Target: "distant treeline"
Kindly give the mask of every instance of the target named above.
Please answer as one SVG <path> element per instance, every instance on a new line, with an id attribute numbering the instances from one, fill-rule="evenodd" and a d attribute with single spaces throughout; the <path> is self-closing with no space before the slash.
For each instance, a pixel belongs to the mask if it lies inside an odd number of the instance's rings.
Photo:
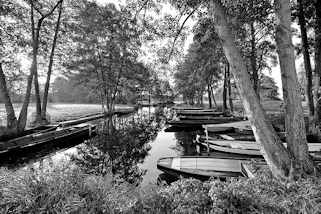
<path id="1" fill-rule="evenodd" d="M 86 87 L 82 85 L 77 83 L 75 80 L 62 77 L 57 77 L 54 82 L 53 81 L 52 87 L 49 93 L 49 102 L 70 103 L 100 103 L 99 98 L 96 93 Z M 12 101 L 16 103 L 20 103 L 23 102 L 24 94 L 18 94 L 14 92 L 11 92 Z M 31 102 L 35 102 L 35 96 L 33 92 L 31 95 Z M 4 102 L 3 98 L 0 95 L 0 103 Z"/>

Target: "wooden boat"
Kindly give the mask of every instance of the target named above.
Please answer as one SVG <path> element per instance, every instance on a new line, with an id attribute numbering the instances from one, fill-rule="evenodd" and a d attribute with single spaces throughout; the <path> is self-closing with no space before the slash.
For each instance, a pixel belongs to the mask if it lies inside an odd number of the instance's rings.
<path id="1" fill-rule="evenodd" d="M 224 119 L 229 120 L 231 118 L 238 118 L 240 120 L 244 120 L 244 118 L 240 117 L 234 117 L 218 116 L 213 116 L 201 115 L 197 116 L 191 115 L 182 115 L 178 116 L 179 120 L 211 120 Z"/>
<path id="2" fill-rule="evenodd" d="M 206 143 L 208 142 L 204 142 L 200 144 L 202 145 L 209 148 L 211 150 L 227 153 L 233 154 L 237 154 L 250 156 L 255 157 L 261 157 L 262 155 L 260 151 L 261 150 L 253 150 L 241 148 L 233 148 L 225 146 L 221 146 L 216 144 Z"/>
<path id="3" fill-rule="evenodd" d="M 215 119 L 211 120 L 172 120 L 166 123 L 173 126 L 201 126 L 205 124 L 219 124 L 229 122 L 240 121 L 241 119 L 237 117 L 216 117 Z"/>
<path id="4" fill-rule="evenodd" d="M 219 132 L 214 135 L 215 134 L 211 134 L 207 136 L 205 135 L 198 135 L 196 140 L 197 140 L 200 142 L 204 142 L 207 140 L 228 140 L 233 141 L 231 140 L 242 141 L 255 141 L 255 139 L 254 135 L 243 134 L 239 134 L 235 133 L 231 134 L 231 133 L 227 131 L 228 132 L 222 131 L 224 132 Z"/>
<path id="5" fill-rule="evenodd" d="M 261 151 L 261 145 L 257 143 L 254 141 L 238 141 L 218 140 L 208 140 L 201 144 L 205 146 L 208 146 L 210 149 L 218 151 L 223 152 L 238 154 L 251 155 L 256 156 L 260 156 L 261 154 L 260 149 Z M 321 143 L 308 143 L 308 148 L 309 152 L 313 152 L 313 153 L 317 152 L 321 152 Z M 287 147 L 287 143 L 283 143 L 284 146 Z"/>
<path id="6" fill-rule="evenodd" d="M 118 109 L 108 113 L 101 113 L 88 116 L 77 119 L 72 120 L 64 121 L 59 122 L 59 125 L 63 127 L 65 127 L 80 124 L 95 120 L 101 119 L 112 115 L 117 115 L 119 116 L 129 114 L 135 111 L 135 109 L 133 108 L 130 108 L 126 109 Z"/>
<path id="7" fill-rule="evenodd" d="M 248 120 L 244 121 L 244 120 L 242 121 L 233 122 L 227 123 L 213 124 L 209 124 L 203 125 L 203 128 L 208 132 L 217 132 L 215 131 L 219 128 L 225 127 L 223 128 L 229 127 L 231 129 L 241 131 L 248 131 L 252 133 L 252 129 Z"/>
<path id="8" fill-rule="evenodd" d="M 57 129 L 58 125 L 41 125 L 43 126 L 39 126 L 32 128 L 26 130 L 17 135 L 11 136 L 4 136 L 0 138 L 0 142 L 2 141 L 6 141 L 21 137 L 32 134 L 38 133 L 42 133 L 55 130 Z"/>
<path id="9" fill-rule="evenodd" d="M 205 108 L 199 107 L 195 107 L 197 106 L 193 107 L 195 106 L 175 106 L 171 108 L 176 111 L 191 110 L 201 110 Z"/>
<path id="10" fill-rule="evenodd" d="M 214 116 L 212 117 L 218 116 L 222 116 L 225 114 L 222 112 L 211 111 L 197 110 L 182 110 L 180 111 L 176 111 L 176 113 L 178 116 L 183 115 L 188 115 L 201 116 L 199 115 L 206 116 Z"/>
<path id="11" fill-rule="evenodd" d="M 187 156 L 183 157 L 168 157 L 159 159 L 157 163 L 157 168 L 173 176 L 178 177 L 182 176 L 185 177 L 191 177 L 202 180 L 207 180 L 211 177 L 216 177 L 220 178 L 233 177 L 247 176 L 246 172 L 242 168 L 242 161 L 238 159 L 227 158 L 223 159 L 224 158 L 218 158 L 199 156 Z"/>
<path id="12" fill-rule="evenodd" d="M 0 155 L 2 155 L 13 151 L 15 152 L 19 151 L 23 151 L 34 148 L 40 145 L 45 145 L 50 143 L 56 143 L 62 141 L 69 141 L 77 139 L 84 139 L 88 138 L 95 133 L 95 126 L 88 124 L 81 124 L 79 125 L 73 126 L 65 128 L 58 128 L 54 130 L 46 132 L 40 132 L 13 139 L 8 141 L 0 142 Z"/>

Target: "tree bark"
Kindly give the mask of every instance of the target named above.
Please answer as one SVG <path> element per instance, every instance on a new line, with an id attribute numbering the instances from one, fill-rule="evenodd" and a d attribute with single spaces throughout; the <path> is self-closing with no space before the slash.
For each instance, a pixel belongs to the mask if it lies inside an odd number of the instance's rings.
<path id="1" fill-rule="evenodd" d="M 48 68 L 47 77 L 45 85 L 43 99 L 41 113 L 41 117 L 43 121 L 46 121 L 46 113 L 47 109 L 48 97 L 50 82 L 52 72 L 53 62 L 54 55 L 56 46 L 59 29 L 61 16 L 63 5 L 63 1 L 61 1 L 59 7 L 58 17 L 57 19 L 53 41 L 52 47 L 50 55 Z"/>
<path id="2" fill-rule="evenodd" d="M 7 128 L 10 129 L 16 128 L 17 124 L 17 120 L 14 109 L 12 104 L 7 86 L 6 81 L 5 75 L 2 68 L 2 64 L 0 61 L 0 93 L 4 99 L 6 112 L 7 118 Z"/>
<path id="3" fill-rule="evenodd" d="M 297 77 L 295 65 L 294 48 L 292 43 L 291 24 L 291 19 L 290 0 L 276 0 L 274 3 L 277 21 L 276 32 L 276 36 L 277 50 L 279 57 L 281 72 L 283 90 L 283 94 L 285 105 L 285 125 L 287 136 L 287 149 L 293 157 L 293 174 L 295 177 L 297 173 L 306 173 L 310 174 L 314 172 L 314 164 L 308 152 L 308 149 L 306 137 L 306 132 L 303 111 Z"/>
<path id="4" fill-rule="evenodd" d="M 228 62 L 227 66 L 228 66 L 227 72 L 228 70 L 228 83 L 227 81 L 228 87 L 228 93 L 229 101 L 230 111 L 233 112 L 234 110 L 233 106 L 232 93 L 231 82 L 230 67 Z"/>
<path id="5" fill-rule="evenodd" d="M 280 139 L 273 128 L 270 122 L 266 117 L 265 113 L 257 97 L 252 84 L 249 73 L 247 71 L 245 62 L 241 55 L 240 50 L 238 49 L 235 41 L 236 35 L 227 21 L 227 14 L 224 7 L 222 5 L 218 0 L 212 0 L 211 8 L 214 12 L 214 19 L 215 28 L 222 42 L 224 52 L 230 64 L 232 73 L 237 84 L 243 103 L 246 112 L 249 119 L 257 142 L 259 142 L 262 146 L 262 153 L 274 176 L 285 179 L 287 179 L 290 173 L 291 157 L 287 150 L 284 147 Z"/>
<path id="6" fill-rule="evenodd" d="M 321 1 L 317 0 L 316 2 L 315 0 L 316 19 L 315 28 L 315 97 L 315 113 L 314 118 L 318 129 L 320 128 L 321 122 L 321 90 L 320 86 L 321 72 Z"/>
<path id="7" fill-rule="evenodd" d="M 251 38 L 251 55 L 250 59 L 251 65 L 252 74 L 253 84 L 254 89 L 259 99 L 260 99 L 259 88 L 259 80 L 258 76 L 257 61 L 256 43 L 255 32 L 254 21 L 250 24 Z"/>
<path id="8" fill-rule="evenodd" d="M 309 114 L 311 118 L 314 114 L 314 104 L 312 88 L 312 71 L 310 58 L 309 49 L 306 26 L 305 18 L 305 14 L 303 6 L 303 0 L 298 0 L 298 16 L 301 34 L 304 60 L 304 64 L 306 76 L 307 83 L 306 88 L 306 92 L 309 110 Z"/>
<path id="9" fill-rule="evenodd" d="M 224 66 L 224 75 L 223 90 L 223 112 L 225 113 L 227 110 L 227 66 Z"/>
<path id="10" fill-rule="evenodd" d="M 210 84 L 208 84 L 207 87 L 208 96 L 209 108 L 212 108 L 212 101 L 211 97 Z"/>

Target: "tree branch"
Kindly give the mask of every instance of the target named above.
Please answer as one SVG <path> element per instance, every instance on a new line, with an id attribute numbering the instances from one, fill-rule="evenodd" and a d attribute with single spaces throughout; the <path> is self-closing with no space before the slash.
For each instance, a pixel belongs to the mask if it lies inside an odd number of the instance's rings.
<path id="1" fill-rule="evenodd" d="M 41 22 L 46 18 L 52 14 L 59 5 L 60 4 L 61 4 L 63 0 L 59 0 L 56 4 L 49 12 L 45 14 L 38 8 L 33 4 L 33 0 L 30 0 L 31 5 L 41 16 L 41 17 L 39 21 Z"/>
<path id="2" fill-rule="evenodd" d="M 145 0 L 143 3 L 143 4 L 136 12 L 134 18 L 135 21 L 138 15 L 141 11 L 147 4 L 149 0 Z"/>
<path id="3" fill-rule="evenodd" d="M 184 26 L 187 21 L 194 13 L 198 8 L 197 6 L 185 19 L 182 24 L 176 35 L 172 44 L 171 50 L 169 55 L 168 60 L 169 61 L 174 50 L 174 47 L 179 35 L 180 35 L 181 32 Z"/>

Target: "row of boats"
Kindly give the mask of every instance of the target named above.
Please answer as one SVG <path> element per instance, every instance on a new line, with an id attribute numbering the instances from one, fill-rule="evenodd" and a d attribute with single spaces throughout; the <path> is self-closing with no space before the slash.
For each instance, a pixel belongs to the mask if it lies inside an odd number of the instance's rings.
<path id="1" fill-rule="evenodd" d="M 108 114 L 100 113 L 98 114 L 88 115 L 81 118 L 72 120 L 57 122 L 56 124 L 48 125 L 41 126 L 29 129 L 12 138 L 2 139 L 0 141 L 0 158 L 6 158 L 19 157 L 19 155 L 38 150 L 42 147 L 54 146 L 55 145 L 73 142 L 81 142 L 85 140 L 90 138 L 96 134 L 96 125 L 91 124 L 87 122 L 103 118 L 110 115 L 124 115 L 132 113 L 134 109 L 127 108 L 129 109 L 118 109 Z"/>
<path id="2" fill-rule="evenodd" d="M 266 165 L 261 152 L 261 145 L 255 141 L 254 135 L 250 125 L 249 121 L 244 118 L 236 118 L 232 116 L 229 116 L 230 120 L 223 123 L 216 122 L 201 124 L 205 134 L 197 135 L 195 141 L 197 145 L 207 149 L 206 155 L 182 157 L 169 157 L 158 159 L 157 168 L 169 174 L 177 177 L 181 176 L 186 177 L 193 177 L 202 180 L 206 180 L 212 177 L 224 178 L 229 177 L 252 177 L 253 173 L 249 169 L 248 163 L 254 160 L 261 165 Z M 187 118 L 192 118 L 197 115 L 195 118 L 202 118 L 202 120 L 206 117 L 211 120 L 215 117 L 219 118 L 221 117 L 225 119 L 227 117 L 221 112 L 214 112 L 213 110 L 193 109 L 178 109 L 176 111 L 177 121 L 183 121 Z M 321 151 L 321 143 L 313 141 L 313 138 L 308 136 L 308 148 L 311 155 L 315 160 L 319 159 Z M 285 139 L 286 137 L 286 132 L 277 132 L 286 147 Z M 195 125 L 198 126 L 200 122 L 195 119 Z M 185 126 L 187 127 L 191 126 L 192 122 Z M 172 121 L 168 124 L 173 125 Z M 202 113 L 206 113 L 205 117 Z"/>

